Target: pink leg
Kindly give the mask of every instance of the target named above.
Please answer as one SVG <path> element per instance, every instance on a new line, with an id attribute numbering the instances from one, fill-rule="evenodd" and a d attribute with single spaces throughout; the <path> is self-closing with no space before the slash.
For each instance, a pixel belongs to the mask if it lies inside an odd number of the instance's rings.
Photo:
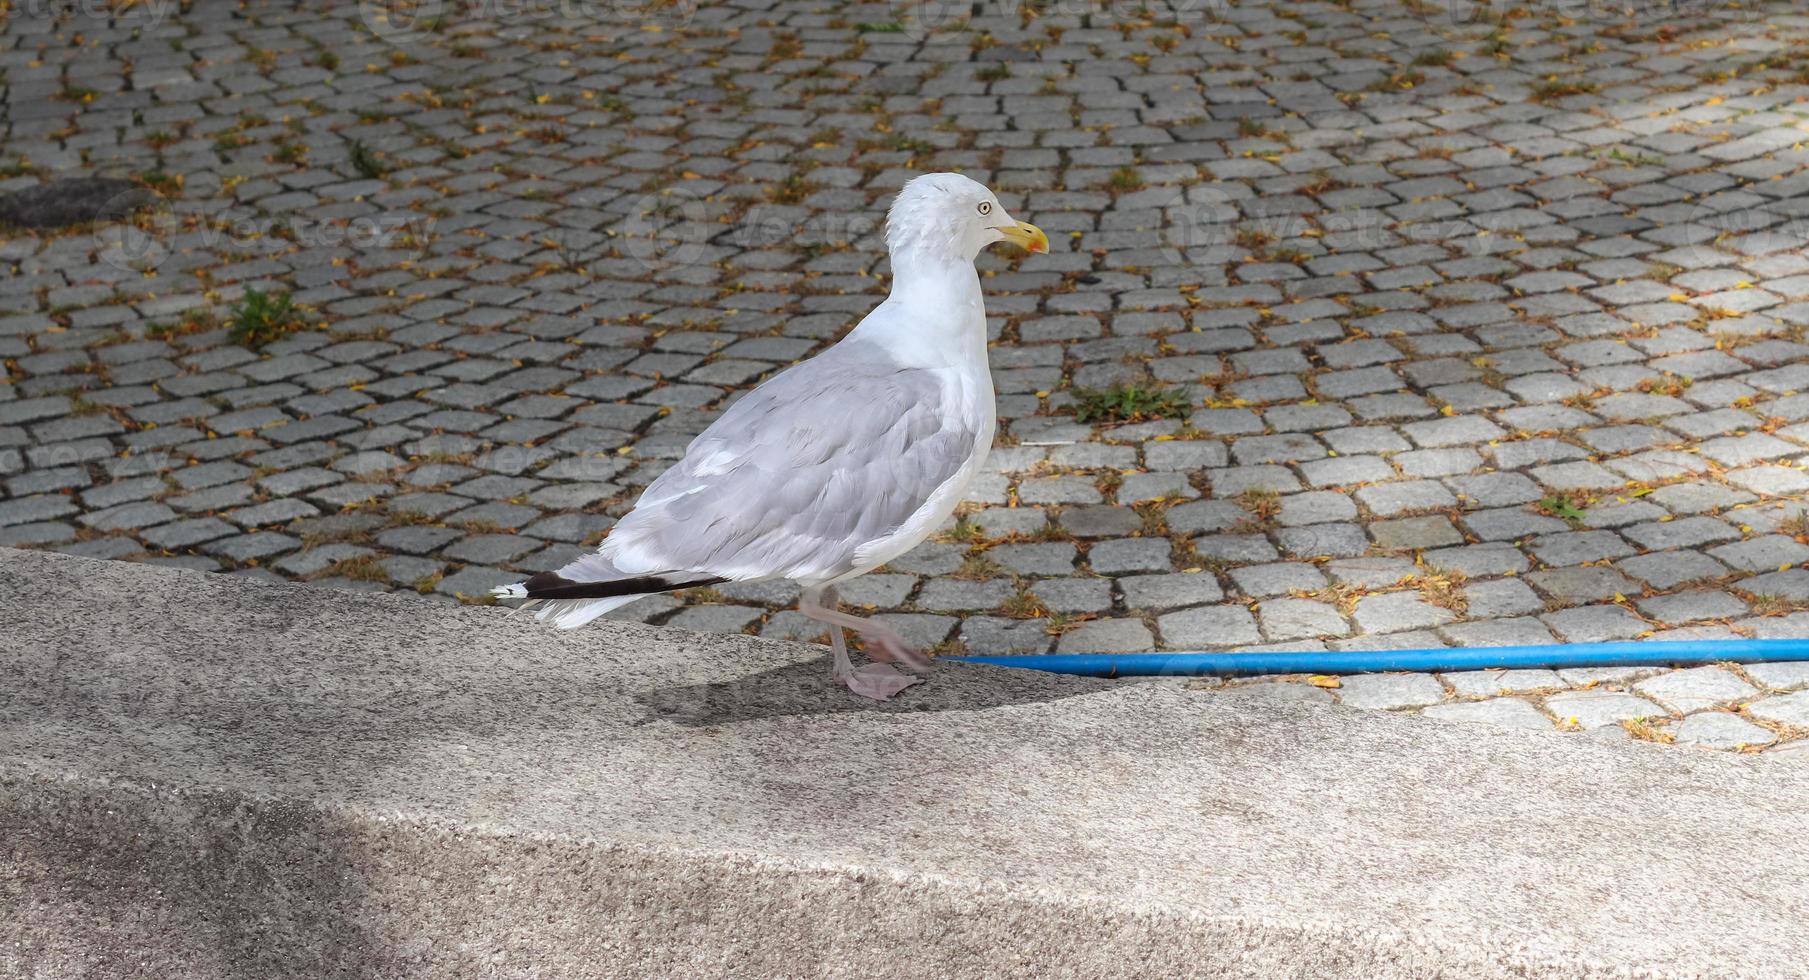
<path id="1" fill-rule="evenodd" d="M 806 617 L 830 626 L 831 643 L 835 656 L 833 677 L 855 693 L 882 701 L 921 680 L 901 673 L 890 665 L 901 661 L 914 670 L 926 670 L 930 665 L 929 660 L 903 640 L 897 633 L 878 623 L 840 612 L 833 607 L 836 602 L 832 588 L 807 589 L 801 597 L 799 609 Z M 870 658 L 881 661 L 854 671 L 848 658 L 843 631 L 844 627 L 860 633 L 867 642 Z"/>
<path id="2" fill-rule="evenodd" d="M 836 681 L 847 685 L 853 673 L 843 628 L 835 625 L 828 626 L 833 656 L 832 675 Z"/>

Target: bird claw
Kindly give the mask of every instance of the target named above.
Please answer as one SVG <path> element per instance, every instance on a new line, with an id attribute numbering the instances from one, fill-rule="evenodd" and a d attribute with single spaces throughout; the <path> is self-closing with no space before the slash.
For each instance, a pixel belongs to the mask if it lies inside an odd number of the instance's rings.
<path id="1" fill-rule="evenodd" d="M 894 637 L 881 635 L 868 638 L 868 658 L 888 664 L 901 664 L 908 669 L 918 673 L 924 673 L 932 668 L 932 661 L 923 654 L 901 640 Z"/>
<path id="2" fill-rule="evenodd" d="M 838 678 L 855 694 L 872 699 L 884 701 L 909 687 L 922 682 L 922 678 L 904 675 L 888 664 L 871 664 Z"/>

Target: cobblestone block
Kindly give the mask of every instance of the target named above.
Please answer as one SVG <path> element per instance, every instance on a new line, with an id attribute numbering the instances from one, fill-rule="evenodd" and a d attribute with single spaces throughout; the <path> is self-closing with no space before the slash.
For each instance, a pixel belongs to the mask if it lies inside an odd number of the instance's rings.
<path id="1" fill-rule="evenodd" d="M 1229 575 L 1240 591 L 1249 596 L 1261 598 L 1284 595 L 1299 591 L 1313 592 L 1323 588 L 1327 584 L 1325 576 L 1313 565 L 1305 563 L 1278 563 L 1240 567 L 1230 570 Z"/>
<path id="2" fill-rule="evenodd" d="M 1164 516 L 1168 530 L 1183 533 L 1207 533 L 1228 530 L 1246 525 L 1251 519 L 1251 514 L 1233 501 L 1211 500 L 1179 505 L 1168 510 Z"/>
<path id="3" fill-rule="evenodd" d="M 1026 504 L 1095 504 L 1101 502 L 1102 496 L 1092 480 L 1079 477 L 1044 477 L 1025 480 L 1018 486 L 1018 498 Z"/>
<path id="4" fill-rule="evenodd" d="M 1530 548 L 1538 560 L 1550 566 L 1578 565 L 1634 555 L 1635 550 L 1611 531 L 1589 531 L 1547 535 L 1534 540 Z"/>
<path id="5" fill-rule="evenodd" d="M 1555 632 L 1569 642 L 1582 643 L 1630 639 L 1647 631 L 1650 627 L 1624 607 L 1612 605 L 1589 605 L 1563 610 L 1542 616 L 1542 621 Z"/>
<path id="6" fill-rule="evenodd" d="M 1382 633 L 1439 626 L 1456 618 L 1451 611 L 1424 601 L 1417 593 L 1400 592 L 1365 596 L 1357 602 L 1354 614 L 1357 625 L 1367 632 Z"/>
<path id="7" fill-rule="evenodd" d="M 1302 598 L 1276 598 L 1260 603 L 1259 614 L 1262 630 L 1270 640 L 1282 641 L 1313 637 L 1342 636 L 1350 633 L 1350 627 L 1334 607 L 1325 603 Z"/>
<path id="8" fill-rule="evenodd" d="M 1730 574 L 1730 570 L 1716 560 L 1698 552 L 1679 552 L 1650 554 L 1618 560 L 1614 566 L 1631 577 L 1642 580 L 1655 589 L 1670 589 L 1690 582 L 1718 580 Z"/>
<path id="9" fill-rule="evenodd" d="M 1308 484 L 1315 487 L 1333 487 L 1352 486 L 1396 479 L 1398 474 L 1388 462 L 1377 456 L 1352 455 L 1311 461 L 1303 464 L 1301 470 Z"/>
<path id="10" fill-rule="evenodd" d="M 1188 482 L 1185 475 L 1178 473 L 1148 473 L 1127 475 L 1114 493 L 1119 504 L 1127 505 L 1158 500 L 1179 500 L 1196 498 L 1201 495 Z"/>
<path id="11" fill-rule="evenodd" d="M 467 537 L 445 548 L 442 553 L 444 557 L 463 563 L 500 566 L 539 548 L 543 544 L 539 540 L 510 534 L 480 534 Z"/>
<path id="12" fill-rule="evenodd" d="M 1469 577 L 1516 574 L 1526 569 L 1530 563 L 1519 550 L 1503 545 L 1484 544 L 1441 549 L 1423 552 L 1422 559 L 1427 567 L 1442 572 L 1453 572 Z"/>
<path id="13" fill-rule="evenodd" d="M 1208 573 L 1173 574 L 1124 577 L 1118 580 L 1126 608 L 1161 611 L 1222 601 L 1224 594 L 1216 579 Z"/>
<path id="14" fill-rule="evenodd" d="M 1809 688 L 1809 662 L 1778 662 L 1762 664 L 1750 664 L 1743 667 L 1746 673 L 1761 684 L 1772 690 L 1788 691 Z"/>
<path id="15" fill-rule="evenodd" d="M 1286 556 L 1293 559 L 1348 558 L 1366 554 L 1369 542 L 1361 526 L 1354 524 L 1317 524 L 1303 527 L 1285 528 L 1276 533 L 1276 538 Z"/>
<path id="16" fill-rule="evenodd" d="M 1809 561 L 1809 546 L 1783 535 L 1767 535 L 1709 549 L 1711 556 L 1736 569 L 1746 571 L 1767 571 L 1780 570 Z"/>
<path id="17" fill-rule="evenodd" d="M 1506 694 L 1517 694 L 1559 689 L 1566 686 L 1555 671 L 1543 669 L 1507 669 L 1503 670 L 1483 670 L 1446 673 L 1440 675 L 1456 694 L 1467 697 L 1489 697 Z"/>
<path id="18" fill-rule="evenodd" d="M 837 587 L 837 593 L 844 606 L 870 610 L 901 606 L 917 585 L 918 579 L 913 575 L 875 573 L 860 577 Z M 765 593 L 762 597 L 767 603 L 786 605 L 794 603 L 797 597 L 791 588 L 782 591 Z M 731 591 L 726 584 L 720 589 L 733 598 L 753 598 L 747 594 Z M 769 588 L 774 584 L 766 583 Z"/>
<path id="19" fill-rule="evenodd" d="M 916 605 L 926 610 L 941 611 L 986 610 L 1000 606 L 1017 591 L 1010 580 L 969 581 L 956 579 L 934 579 L 924 584 L 916 600 Z"/>
<path id="20" fill-rule="evenodd" d="M 1515 577 L 1480 581 L 1472 581 L 1465 584 L 1464 593 L 1467 603 L 1467 616 L 1478 619 L 1520 616 L 1543 609 L 1543 604 L 1535 593 L 1522 581 Z"/>
<path id="21" fill-rule="evenodd" d="M 1041 619 L 1022 621 L 994 617 L 979 616 L 965 618 L 962 622 L 959 637 L 964 647 L 971 653 L 986 655 L 1041 653 L 1049 650 L 1053 639 L 1046 632 L 1047 621 Z"/>
<path id="22" fill-rule="evenodd" d="M 127 504 L 98 512 L 82 515 L 82 523 L 98 531 L 128 531 L 139 530 L 167 522 L 177 517 L 175 512 L 161 503 L 149 502 Z M 27 519 L 38 520 L 61 516 L 75 508 L 42 510 L 43 516 L 36 516 L 37 511 L 27 511 Z"/>
<path id="23" fill-rule="evenodd" d="M 1586 730 L 1595 729 L 1635 719 L 1665 718 L 1668 714 L 1664 709 L 1650 701 L 1627 693 L 1598 689 L 1560 692 L 1545 698 L 1546 709 L 1562 723 L 1567 723 Z"/>
<path id="24" fill-rule="evenodd" d="M 1607 601 L 1641 591 L 1634 582 L 1611 568 L 1600 566 L 1579 566 L 1538 571 L 1527 574 L 1526 580 L 1545 594 L 1563 603 L 1580 603 Z"/>
<path id="25" fill-rule="evenodd" d="M 1066 508 L 1062 513 L 1058 522 L 1063 531 L 1077 538 L 1098 538 L 1123 537 L 1141 530 L 1143 526 L 1143 519 L 1137 512 L 1127 507 L 1104 506 Z M 998 512 L 1010 514 L 1027 512 L 1025 508 L 1000 510 L 995 508 L 982 513 L 987 514 Z"/>
<path id="26" fill-rule="evenodd" d="M 1454 645 L 1466 647 L 1540 645 L 1555 642 L 1551 632 L 1537 619 L 1526 617 L 1516 617 L 1504 619 L 1446 625 L 1441 631 Z"/>
<path id="27" fill-rule="evenodd" d="M 212 517 L 177 521 L 156 526 L 141 532 L 140 538 L 150 546 L 165 550 L 189 548 L 205 542 L 237 533 L 237 527 Z"/>
<path id="28" fill-rule="evenodd" d="M 1373 522 L 1369 530 L 1378 547 L 1391 550 L 1436 548 L 1463 543 L 1463 537 L 1444 516 L 1429 515 L 1425 516 Z"/>
<path id="29" fill-rule="evenodd" d="M 237 536 L 217 539 L 199 547 L 203 553 L 214 555 L 236 562 L 262 561 L 300 548 L 303 544 L 299 539 L 275 531 L 261 531 Z"/>
<path id="30" fill-rule="evenodd" d="M 1278 521 L 1284 525 L 1295 526 L 1351 521 L 1357 518 L 1358 512 L 1355 503 L 1343 493 L 1325 491 L 1293 494 L 1282 498 Z"/>
<path id="31" fill-rule="evenodd" d="M 1041 510 L 1029 507 L 1005 508 L 994 507 L 979 512 L 969 517 L 969 522 L 987 537 L 1002 537 L 1015 535 L 1032 536 L 1041 532 L 1048 524 L 1047 515 Z M 1129 516 L 1136 521 L 1136 516 L 1133 511 Z"/>
<path id="32" fill-rule="evenodd" d="M 1689 548 L 1738 540 L 1742 536 L 1737 529 L 1718 519 L 1704 516 L 1671 521 L 1636 525 L 1621 530 L 1622 535 L 1642 548 L 1653 551 Z"/>
<path id="33" fill-rule="evenodd" d="M 1342 677 L 1338 693 L 1339 701 L 1346 706 L 1384 710 L 1426 706 L 1440 703 L 1445 697 L 1445 690 L 1434 677 L 1422 674 L 1369 674 Z"/>
<path id="34" fill-rule="evenodd" d="M 1093 614 L 1107 612 L 1112 606 L 1111 581 L 1101 578 L 1057 578 L 1037 581 L 1031 585 L 1030 590 L 1048 612 L 1059 614 Z"/>
<path id="35" fill-rule="evenodd" d="M 1213 650 L 1235 645 L 1258 642 L 1261 638 L 1254 619 L 1246 609 L 1236 606 L 1195 607 L 1161 616 L 1158 622 L 1164 645 L 1168 649 Z"/>
<path id="36" fill-rule="evenodd" d="M 1678 742 L 1714 749 L 1733 750 L 1751 746 L 1766 746 L 1777 738 L 1768 730 L 1753 724 L 1732 713 L 1705 711 L 1687 717 L 1672 730 Z"/>
<path id="37" fill-rule="evenodd" d="M 1097 574 L 1116 575 L 1129 573 L 1166 571 L 1171 567 L 1169 557 L 1172 545 L 1167 540 L 1158 538 L 1132 538 L 1096 542 L 1087 552 L 1087 562 Z"/>
<path id="38" fill-rule="evenodd" d="M 1073 572 L 1078 553 L 1074 545 L 1063 542 L 1003 545 L 989 550 L 987 556 L 1009 570 L 1024 575 L 1067 575 Z"/>
<path id="39" fill-rule="evenodd" d="M 1743 700 L 1759 693 L 1757 689 L 1733 674 L 1718 667 L 1700 667 L 1665 673 L 1642 681 L 1634 686 L 1637 692 L 1680 714 L 1684 714 L 1725 703 Z"/>
<path id="40" fill-rule="evenodd" d="M 1800 691 L 1790 694 L 1773 695 L 1750 703 L 1746 706 L 1745 713 L 1755 719 L 1773 724 L 1800 727 L 1809 726 L 1809 691 Z"/>
<path id="41" fill-rule="evenodd" d="M 1636 604 L 1640 611 L 1650 618 L 1668 624 L 1684 623 L 1701 620 L 1728 619 L 1746 615 L 1747 605 L 1729 593 L 1700 591 L 1658 596 L 1639 600 Z"/>
<path id="42" fill-rule="evenodd" d="M 1154 637 L 1141 621 L 1130 619 L 1107 619 L 1084 623 L 1081 627 L 1063 634 L 1057 641 L 1056 650 L 1063 653 L 1111 653 L 1148 651 L 1155 648 Z"/>

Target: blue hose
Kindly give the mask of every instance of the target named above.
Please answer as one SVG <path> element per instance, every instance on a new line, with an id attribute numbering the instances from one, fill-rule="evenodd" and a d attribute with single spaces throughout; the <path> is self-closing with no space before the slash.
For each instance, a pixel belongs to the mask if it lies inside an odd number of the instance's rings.
<path id="1" fill-rule="evenodd" d="M 1626 641 L 1549 645 L 1324 652 L 1073 654 L 950 656 L 939 659 L 1095 677 L 1155 676 L 1205 676 L 1242 677 L 1273 674 L 1348 674 L 1393 671 L 1440 672 L 1505 668 L 1567 668 L 1649 666 L 1690 666 L 1725 662 L 1750 663 L 1809 660 L 1809 639 L 1771 639 L 1765 640 Z"/>

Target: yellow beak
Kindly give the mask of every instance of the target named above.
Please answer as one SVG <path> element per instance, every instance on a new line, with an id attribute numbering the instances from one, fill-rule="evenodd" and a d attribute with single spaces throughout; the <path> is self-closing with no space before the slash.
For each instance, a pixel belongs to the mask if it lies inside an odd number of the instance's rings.
<path id="1" fill-rule="evenodd" d="M 1006 240 L 1018 245 L 1030 253 L 1047 253 L 1049 249 L 1049 242 L 1045 233 L 1039 227 L 1019 221 L 1015 225 L 998 229 Z"/>

